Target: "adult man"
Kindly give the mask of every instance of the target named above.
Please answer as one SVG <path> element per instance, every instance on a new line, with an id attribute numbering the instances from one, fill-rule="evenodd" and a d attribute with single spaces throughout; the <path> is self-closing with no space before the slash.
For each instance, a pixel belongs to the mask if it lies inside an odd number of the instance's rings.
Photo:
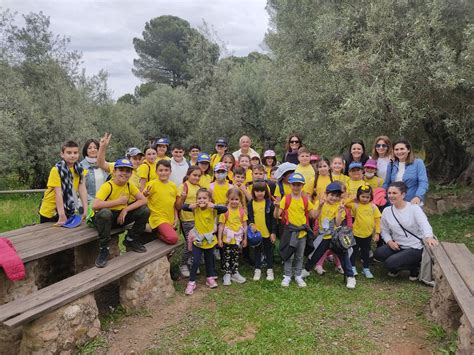
<path id="1" fill-rule="evenodd" d="M 251 147 L 251 140 L 248 136 L 244 135 L 245 136 L 240 137 L 239 142 L 240 149 L 239 150 L 234 152 L 233 155 L 237 162 L 241 154 L 246 154 L 250 156 L 252 159 L 252 157 L 256 157 L 260 158 L 259 154 L 254 150 Z"/>

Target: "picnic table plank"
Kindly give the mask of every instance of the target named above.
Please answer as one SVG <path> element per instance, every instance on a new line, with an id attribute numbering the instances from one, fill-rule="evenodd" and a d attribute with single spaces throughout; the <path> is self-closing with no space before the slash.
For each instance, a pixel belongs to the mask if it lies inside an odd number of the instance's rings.
<path id="1" fill-rule="evenodd" d="M 463 280 L 470 291 L 472 296 L 474 293 L 474 256 L 466 246 L 466 244 L 442 242 L 443 246 L 451 260 L 453 264 Z"/>
<path id="2" fill-rule="evenodd" d="M 2 237 L 6 237 L 10 239 L 13 237 L 21 235 L 35 235 L 30 232 L 36 232 L 43 229 L 49 228 L 54 224 L 52 223 L 44 223 L 40 224 L 37 224 L 28 226 L 13 230 L 5 232 L 2 232 Z"/>
<path id="3" fill-rule="evenodd" d="M 446 279 L 453 292 L 453 294 L 464 314 L 472 326 L 474 326 L 474 298 L 463 280 L 446 252 L 443 243 L 432 250 L 435 258 L 441 268 Z"/>
<path id="4" fill-rule="evenodd" d="M 157 240 L 146 244 L 147 249 L 147 253 L 139 253 L 129 252 L 111 260 L 106 268 L 92 268 L 40 290 L 23 298 L 15 300 L 0 307 L 0 322 L 3 322 L 7 327 L 13 328 L 39 317 L 46 313 L 56 309 L 72 301 L 96 290 L 107 284 L 116 280 L 166 255 L 179 246 L 181 244 L 169 245 Z"/>

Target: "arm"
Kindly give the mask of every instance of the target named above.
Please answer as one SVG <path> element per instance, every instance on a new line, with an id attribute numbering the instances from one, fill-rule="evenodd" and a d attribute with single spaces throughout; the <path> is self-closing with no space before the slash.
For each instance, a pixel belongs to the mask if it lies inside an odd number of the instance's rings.
<path id="1" fill-rule="evenodd" d="M 381 219 L 380 217 L 376 217 L 375 220 L 375 233 L 373 239 L 376 242 L 378 242 L 380 238 L 381 228 Z"/>
<path id="2" fill-rule="evenodd" d="M 343 213 L 345 210 L 344 203 L 343 205 L 342 201 L 338 208 L 337 214 L 335 219 L 335 223 L 338 228 L 341 224 L 343 219 Z"/>
<path id="3" fill-rule="evenodd" d="M 387 190 L 391 182 L 391 177 L 394 164 L 393 161 L 389 161 L 391 162 L 387 165 L 386 172 L 386 179 L 384 182 L 382 187 L 386 190 Z"/>
<path id="4" fill-rule="evenodd" d="M 99 167 L 108 173 L 111 174 L 110 167 L 108 163 L 106 162 L 105 158 L 106 150 L 109 144 L 112 135 L 108 133 L 104 133 L 106 134 L 100 139 L 99 151 L 98 149 L 97 163 Z"/>
<path id="5" fill-rule="evenodd" d="M 248 204 L 247 205 L 248 220 L 248 224 L 251 225 L 255 223 L 254 219 L 254 215 L 253 208 L 252 200 L 249 200 Z"/>
<path id="6" fill-rule="evenodd" d="M 247 221 L 244 221 L 242 224 L 244 230 L 242 243 L 242 247 L 245 248 L 247 245 Z"/>
<path id="7" fill-rule="evenodd" d="M 54 186 L 56 207 L 59 218 L 57 224 L 58 225 L 60 226 L 64 224 L 67 220 L 65 213 L 64 206 L 62 191 L 62 187 L 55 187 Z"/>
<path id="8" fill-rule="evenodd" d="M 141 192 L 144 191 L 146 184 L 147 183 L 146 179 L 142 178 L 140 178 L 140 185 L 139 189 Z"/>
<path id="9" fill-rule="evenodd" d="M 99 210 L 105 208 L 110 208 L 119 205 L 127 204 L 128 200 L 128 196 L 123 195 L 117 199 L 113 200 L 104 201 L 97 198 L 95 198 L 92 204 L 92 208 L 95 210 Z M 130 210 L 132 210 L 146 204 L 146 199 L 141 193 L 134 196 L 137 198 L 138 195 L 142 195 L 145 202 L 141 204 L 140 205 L 130 209 L 130 207 L 135 205 L 138 201 L 138 200 L 126 207 Z"/>
<path id="10" fill-rule="evenodd" d="M 214 205 L 214 207 L 213 207 L 217 212 L 218 215 L 223 213 L 227 212 L 228 209 L 227 206 L 221 205 Z"/>
<path id="11" fill-rule="evenodd" d="M 118 224 L 123 225 L 125 221 L 126 216 L 130 210 L 131 211 L 132 211 L 147 204 L 147 200 L 145 196 L 141 193 L 139 192 L 134 196 L 136 200 L 131 204 L 126 206 L 124 209 L 122 209 L 117 219 Z M 128 201 L 128 196 L 127 198 L 127 203 Z"/>
<path id="12" fill-rule="evenodd" d="M 424 197 L 428 189 L 429 184 L 425 165 L 424 164 L 420 159 L 415 160 L 416 167 L 416 171 L 418 182 L 417 191 L 416 189 L 415 196 L 420 200 L 417 202 L 412 200 L 412 203 L 419 204 Z"/>
<path id="13" fill-rule="evenodd" d="M 85 178 L 83 178 L 80 183 L 79 186 L 78 191 L 79 189 L 79 197 L 80 197 L 83 208 L 83 212 L 82 216 L 84 220 L 87 216 L 88 210 L 88 196 L 86 187 L 85 182 Z"/>
<path id="14" fill-rule="evenodd" d="M 218 228 L 218 244 L 222 249 L 223 245 L 222 237 L 223 235 L 224 225 L 223 223 L 219 223 Z"/>

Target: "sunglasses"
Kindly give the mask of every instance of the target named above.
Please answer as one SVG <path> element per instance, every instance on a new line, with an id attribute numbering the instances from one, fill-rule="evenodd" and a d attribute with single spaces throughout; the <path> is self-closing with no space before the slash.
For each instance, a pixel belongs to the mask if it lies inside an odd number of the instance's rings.
<path id="1" fill-rule="evenodd" d="M 219 147 L 224 148 L 227 146 L 223 144 L 217 144 L 216 146 Z"/>
<path id="2" fill-rule="evenodd" d="M 378 148 L 388 148 L 388 145 L 386 144 L 376 144 L 375 147 Z"/>
<path id="3" fill-rule="evenodd" d="M 298 144 L 301 143 L 297 140 L 292 140 L 291 139 L 290 144 Z"/>

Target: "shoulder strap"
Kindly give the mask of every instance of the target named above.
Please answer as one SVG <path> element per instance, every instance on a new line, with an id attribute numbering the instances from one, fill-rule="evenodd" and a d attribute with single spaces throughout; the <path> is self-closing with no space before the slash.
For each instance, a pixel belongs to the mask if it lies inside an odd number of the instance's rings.
<path id="1" fill-rule="evenodd" d="M 309 215 L 308 206 L 309 202 L 307 197 L 304 195 L 302 195 L 303 203 L 305 212 L 306 222 L 309 226 Z"/>
<path id="2" fill-rule="evenodd" d="M 239 210 L 240 218 L 242 225 L 244 222 L 245 211 L 243 207 L 240 207 Z"/>
<path id="3" fill-rule="evenodd" d="M 283 182 L 281 179 L 278 183 L 278 185 L 281 197 L 285 196 L 285 194 Z"/>
<path id="4" fill-rule="evenodd" d="M 113 186 L 111 182 L 109 181 L 105 182 L 110 185 L 110 191 L 108 195 L 107 196 L 104 201 L 107 201 L 108 199 L 111 195 L 113 191 Z"/>
<path id="5" fill-rule="evenodd" d="M 408 238 L 408 233 L 419 240 L 421 241 L 423 240 L 416 235 L 408 230 L 402 225 L 401 224 L 397 218 L 395 214 L 393 209 L 393 205 L 391 206 L 390 206 L 392 214 L 396 221 L 397 222 L 404 232 L 405 236 Z"/>
<path id="6" fill-rule="evenodd" d="M 284 224 L 288 224 L 289 223 L 288 216 L 288 210 L 290 206 L 292 200 L 292 196 L 293 195 L 289 194 L 285 196 L 284 195 L 285 201 L 285 205 L 281 215 L 282 219 L 282 221 Z"/>
<path id="7" fill-rule="evenodd" d="M 345 207 L 346 217 L 346 225 L 350 228 L 352 228 L 353 224 L 352 218 L 351 209 L 347 207 Z"/>

